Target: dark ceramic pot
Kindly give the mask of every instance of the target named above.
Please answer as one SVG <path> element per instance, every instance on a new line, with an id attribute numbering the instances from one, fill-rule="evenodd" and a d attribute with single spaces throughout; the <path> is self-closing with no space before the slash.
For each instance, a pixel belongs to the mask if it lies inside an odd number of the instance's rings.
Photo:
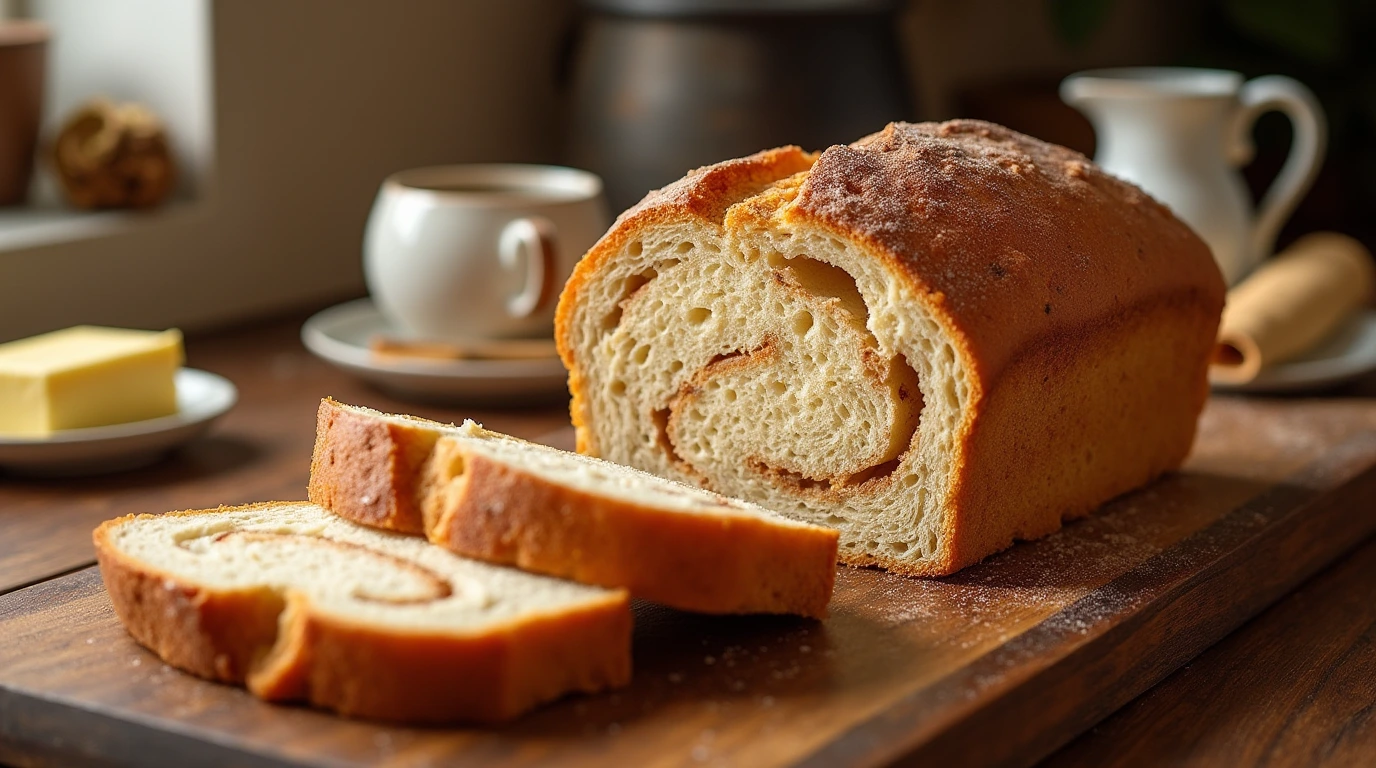
<path id="1" fill-rule="evenodd" d="M 851 141 L 910 115 L 909 93 L 898 51 L 894 20 L 898 3 L 884 0 L 586 0 L 587 13 L 572 58 L 572 106 L 567 157 L 570 164 L 597 172 L 605 179 L 610 203 L 618 211 L 692 168 L 775 146 L 796 144 L 810 150 Z"/>

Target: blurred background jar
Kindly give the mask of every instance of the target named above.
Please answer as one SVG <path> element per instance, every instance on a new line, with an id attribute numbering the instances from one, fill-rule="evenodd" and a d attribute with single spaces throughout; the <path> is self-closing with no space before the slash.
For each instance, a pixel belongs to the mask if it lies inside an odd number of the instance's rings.
<path id="1" fill-rule="evenodd" d="M 621 210 L 693 168 L 775 146 L 796 144 L 810 150 L 851 141 L 894 121 L 913 117 L 893 20 L 900 4 L 895 0 L 584 0 L 585 19 L 572 51 L 572 99 L 566 158 L 571 165 L 591 170 L 604 177 L 612 209 Z"/>
<path id="2" fill-rule="evenodd" d="M 0 12 L 0 207 L 25 203 L 33 173 L 42 111 L 47 49 L 50 33 L 46 25 L 31 21 L 7 20 Z"/>

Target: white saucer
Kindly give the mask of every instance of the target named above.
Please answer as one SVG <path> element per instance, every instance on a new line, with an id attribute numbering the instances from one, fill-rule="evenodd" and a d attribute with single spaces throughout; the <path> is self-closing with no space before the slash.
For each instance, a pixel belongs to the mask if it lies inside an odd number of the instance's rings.
<path id="1" fill-rule="evenodd" d="M 359 299 L 324 310 L 311 317 L 302 327 L 302 341 L 310 351 L 326 361 L 400 397 L 442 403 L 456 402 L 513 405 L 533 402 L 549 402 L 567 398 L 567 372 L 558 357 L 505 360 L 446 360 L 378 358 L 369 350 L 369 341 L 373 336 L 397 333 L 377 309 L 371 299 Z"/>
<path id="2" fill-rule="evenodd" d="M 223 377 L 201 370 L 182 368 L 176 373 L 178 412 L 172 415 L 142 421 L 98 427 L 62 430 L 43 438 L 21 438 L 0 436 L 0 467 L 30 475 L 65 476 L 114 472 L 150 464 L 171 449 L 199 435 L 236 403 L 237 391 L 233 384 Z"/>
<path id="3" fill-rule="evenodd" d="M 1217 392 L 1264 393 L 1291 392 L 1326 388 L 1347 382 L 1376 369 L 1376 310 L 1363 310 L 1323 343 L 1299 358 L 1263 369 L 1256 378 L 1245 384 L 1230 385 L 1214 382 L 1212 388 Z"/>

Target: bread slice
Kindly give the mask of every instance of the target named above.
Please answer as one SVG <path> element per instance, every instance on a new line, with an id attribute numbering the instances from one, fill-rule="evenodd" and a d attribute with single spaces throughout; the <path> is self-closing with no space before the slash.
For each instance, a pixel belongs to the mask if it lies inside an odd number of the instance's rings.
<path id="1" fill-rule="evenodd" d="M 625 467 L 490 432 L 469 421 L 457 427 L 406 416 L 390 415 L 325 399 L 320 406 L 309 490 L 311 500 L 350 520 L 397 531 L 426 533 L 430 540 L 460 554 L 588 583 L 628 589 L 633 596 L 679 609 L 711 613 L 789 613 L 825 617 L 835 578 L 837 533 L 827 528 L 791 521 L 765 509 Z"/>
<path id="2" fill-rule="evenodd" d="M 238 507 L 122 517 L 102 524 L 93 532 L 97 558 L 116 612 L 132 636 L 171 665 L 211 680 L 247 685 L 252 693 L 272 701 L 302 700 L 347 715 L 403 722 L 499 722 L 570 691 L 595 691 L 629 682 L 631 619 L 627 593 L 570 583 L 464 559 L 417 539 L 360 527 L 306 502 L 275 502 Z"/>
<path id="3" fill-rule="evenodd" d="M 876 134 L 814 155 L 789 146 L 695 170 L 627 211 L 577 265 L 563 291 L 556 316 L 556 341 L 568 369 L 578 451 L 754 502 L 791 517 L 839 529 L 842 560 L 917 575 L 947 575 L 1021 539 L 1036 538 L 1183 463 L 1208 391 L 1206 376 L 1224 297 L 1224 283 L 1207 246 L 1165 207 L 1071 151 L 979 120 L 893 125 Z"/>

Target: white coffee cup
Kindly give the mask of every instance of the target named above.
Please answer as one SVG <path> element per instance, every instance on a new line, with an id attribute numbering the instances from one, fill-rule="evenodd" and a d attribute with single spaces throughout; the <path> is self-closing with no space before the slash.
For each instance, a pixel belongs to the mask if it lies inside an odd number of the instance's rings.
<path id="1" fill-rule="evenodd" d="M 382 313 L 406 336 L 454 342 L 482 339 L 552 336 L 554 303 L 574 265 L 610 224 L 601 178 L 588 172 L 564 167 L 507 164 L 437 166 L 396 172 L 383 182 L 366 227 L 364 250 L 365 277 L 369 291 Z"/>

